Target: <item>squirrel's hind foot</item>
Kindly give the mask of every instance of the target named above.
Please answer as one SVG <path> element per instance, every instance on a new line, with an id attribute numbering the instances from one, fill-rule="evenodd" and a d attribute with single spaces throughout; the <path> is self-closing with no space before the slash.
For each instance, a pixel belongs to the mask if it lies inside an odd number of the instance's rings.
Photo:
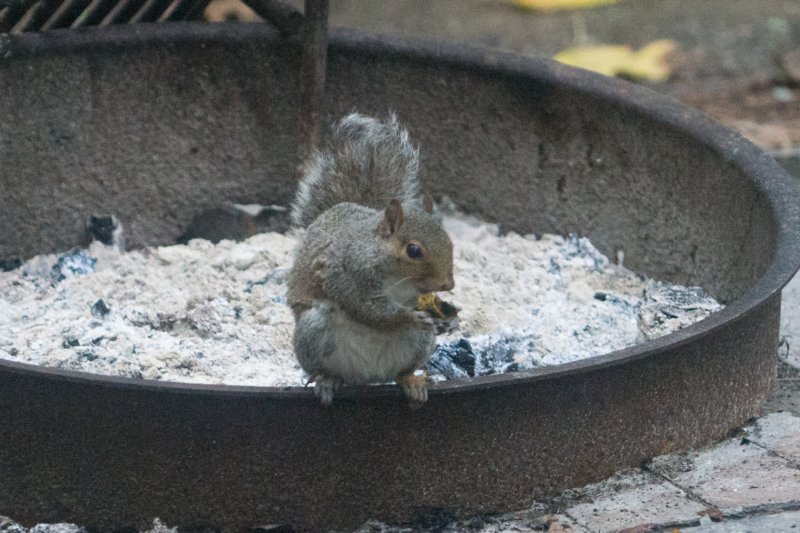
<path id="1" fill-rule="evenodd" d="M 332 403 L 335 391 L 340 387 L 341 383 L 339 380 L 322 376 L 316 376 L 314 380 L 314 385 L 315 395 L 320 398 L 322 405 L 329 405 Z"/>
<path id="2" fill-rule="evenodd" d="M 409 406 L 413 409 L 418 409 L 427 401 L 428 397 L 426 380 L 424 376 L 418 376 L 413 373 L 401 375 L 396 378 L 396 382 L 402 389 L 409 402 Z"/>

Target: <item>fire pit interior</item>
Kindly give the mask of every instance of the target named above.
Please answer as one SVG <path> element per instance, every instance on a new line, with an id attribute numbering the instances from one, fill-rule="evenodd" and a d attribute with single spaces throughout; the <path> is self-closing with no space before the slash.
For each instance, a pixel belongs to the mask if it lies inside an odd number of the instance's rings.
<path id="1" fill-rule="evenodd" d="M 0 511 L 24 523 L 69 521 L 99 528 L 146 527 L 157 516 L 166 523 L 236 528 L 279 522 L 310 529 L 354 526 L 371 517 L 400 523 L 439 508 L 460 515 L 518 508 L 536 497 L 598 479 L 657 454 L 708 443 L 756 413 L 773 380 L 781 290 L 799 264 L 797 191 L 777 164 L 738 136 L 695 112 L 641 88 L 553 64 L 493 52 L 377 38 L 341 30 L 331 40 L 323 124 L 354 110 L 377 115 L 396 110 L 422 150 L 423 187 L 509 232 L 587 236 L 608 258 L 623 252 L 626 267 L 664 282 L 701 286 L 727 307 L 703 321 L 671 335 L 586 361 L 436 384 L 424 409 L 411 412 L 393 386 L 353 387 L 323 410 L 309 389 L 182 384 L 99 376 L 0 360 Z M 113 213 L 124 223 L 129 246 L 172 245 L 198 215 L 224 203 L 286 205 L 293 194 L 296 174 L 298 43 L 259 25 L 197 25 L 189 23 L 1 37 L 0 47 L 0 112 L 8 119 L 0 123 L 0 213 L 0 257 L 10 264 L 44 253 L 56 253 L 87 243 L 86 222 L 93 213 Z"/>
<path id="2" fill-rule="evenodd" d="M 36 256 L 11 272 L 0 273 L 0 359 L 107 375 L 183 382 L 267 386 L 302 386 L 309 380 L 293 353 L 294 322 L 287 301 L 287 278 L 297 243 L 305 231 L 296 228 L 286 233 L 263 232 L 237 243 L 227 238 L 215 244 L 204 238 L 176 245 L 124 251 L 124 228 L 114 217 L 105 217 L 114 229 L 87 248 Z M 436 349 L 423 371 L 433 381 L 511 372 L 581 360 L 639 344 L 684 328 L 723 308 L 701 288 L 667 284 L 640 276 L 602 255 L 584 236 L 500 234 L 499 227 L 459 212 L 451 205 L 442 207 L 444 226 L 454 242 L 456 289 L 446 297 L 459 305 L 458 322 L 441 329 Z M 252 213 L 261 212 L 261 207 L 248 206 Z"/>

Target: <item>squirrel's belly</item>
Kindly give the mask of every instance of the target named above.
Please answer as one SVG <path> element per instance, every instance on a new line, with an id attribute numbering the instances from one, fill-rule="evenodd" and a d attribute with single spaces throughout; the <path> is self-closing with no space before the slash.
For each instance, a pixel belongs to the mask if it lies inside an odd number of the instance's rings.
<path id="1" fill-rule="evenodd" d="M 337 308 L 330 310 L 334 334 L 333 351 L 326 363 L 329 372 L 350 384 L 360 384 L 390 381 L 395 379 L 399 374 L 412 371 L 426 361 L 434 349 L 434 336 L 432 332 L 411 326 L 397 330 L 378 330 L 353 320 L 342 310 Z"/>

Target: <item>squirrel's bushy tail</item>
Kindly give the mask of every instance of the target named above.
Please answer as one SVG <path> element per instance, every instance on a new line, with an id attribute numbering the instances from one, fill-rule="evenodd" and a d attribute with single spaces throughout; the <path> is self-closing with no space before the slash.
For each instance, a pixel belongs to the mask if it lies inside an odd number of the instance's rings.
<path id="1" fill-rule="evenodd" d="M 408 132 L 400 126 L 394 113 L 385 121 L 354 113 L 345 117 L 334 127 L 329 141 L 325 148 L 313 154 L 305 164 L 304 175 L 299 183 L 297 193 L 291 208 L 292 222 L 298 226 L 306 227 L 323 212 L 341 202 L 352 202 L 376 209 L 384 209 L 394 197 L 404 202 L 419 196 L 419 184 L 417 176 L 419 164 L 419 152 L 409 141 Z"/>

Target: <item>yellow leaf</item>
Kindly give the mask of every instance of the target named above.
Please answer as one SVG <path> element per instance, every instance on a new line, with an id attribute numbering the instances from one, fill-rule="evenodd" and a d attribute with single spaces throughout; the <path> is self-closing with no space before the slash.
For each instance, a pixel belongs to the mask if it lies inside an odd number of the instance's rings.
<path id="1" fill-rule="evenodd" d="M 555 55 L 554 59 L 565 64 L 593 71 L 609 76 L 614 76 L 618 73 L 621 66 L 630 61 L 633 54 L 631 48 L 624 46 L 604 45 L 606 46 L 576 47 L 567 49 Z"/>
<path id="2" fill-rule="evenodd" d="M 551 12 L 562 10 L 571 10 L 586 9 L 601 6 L 615 4 L 620 0 L 514 0 L 515 5 L 520 8 L 540 11 Z"/>
<path id="3" fill-rule="evenodd" d="M 636 79 L 644 79 L 654 81 L 663 81 L 669 78 L 670 72 L 669 66 L 666 62 L 666 56 L 677 48 L 677 44 L 671 40 L 656 40 L 636 51 L 626 46 L 612 45 L 585 47 L 576 47 L 565 50 L 555 55 L 554 60 L 570 65 L 600 73 L 609 76 L 621 76 Z"/>
<path id="4" fill-rule="evenodd" d="M 666 60 L 667 55 L 674 51 L 677 46 L 674 41 L 665 39 L 652 42 L 635 52 L 629 62 L 621 65 L 617 74 L 636 79 L 645 79 L 655 81 L 664 81 L 668 79 L 671 72 Z"/>

